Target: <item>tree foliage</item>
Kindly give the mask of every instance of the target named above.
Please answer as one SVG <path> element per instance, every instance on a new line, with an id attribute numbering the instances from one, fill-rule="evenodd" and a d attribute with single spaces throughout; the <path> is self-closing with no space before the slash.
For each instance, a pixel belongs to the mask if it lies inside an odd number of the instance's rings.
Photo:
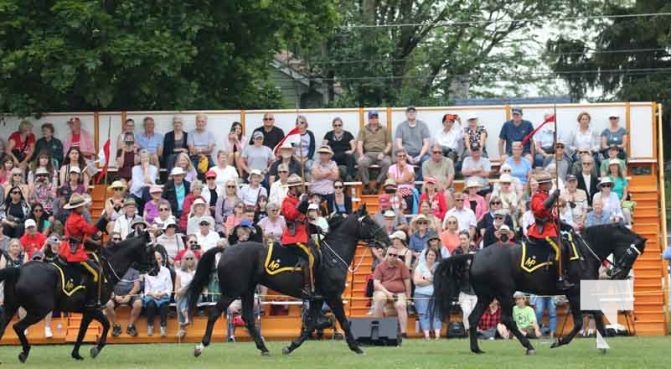
<path id="1" fill-rule="evenodd" d="M 104 0 L 0 0 L 0 111 L 26 115 L 49 111 L 136 109 L 197 109 L 279 107 L 281 102 L 274 86 L 267 81 L 268 66 L 273 54 L 288 45 L 305 45 L 318 41 L 331 30 L 337 16 L 332 0 L 128 0 L 124 1 Z"/>
<path id="2" fill-rule="evenodd" d="M 489 90 L 478 87 L 496 85 L 501 88 L 503 81 L 508 82 L 508 95 L 516 95 L 520 86 L 534 81 L 534 77 L 520 71 L 538 66 L 538 60 L 522 47 L 534 41 L 534 30 L 542 28 L 545 23 L 556 17 L 579 14 L 594 2 L 555 0 L 538 1 L 524 0 L 462 0 L 452 1 L 430 0 L 360 0 L 355 2 L 341 1 L 339 8 L 343 17 L 339 28 L 328 40 L 323 48 L 312 54 L 309 62 L 331 77 L 344 91 L 343 103 L 347 105 L 416 104 L 434 104 L 447 103 L 455 81 L 467 83 L 471 91 L 487 94 Z"/>

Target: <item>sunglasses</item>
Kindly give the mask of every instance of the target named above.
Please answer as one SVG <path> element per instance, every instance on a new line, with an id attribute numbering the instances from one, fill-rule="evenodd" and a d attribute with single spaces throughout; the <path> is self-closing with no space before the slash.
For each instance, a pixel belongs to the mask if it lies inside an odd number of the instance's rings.
<path id="1" fill-rule="evenodd" d="M 387 256 L 393 257 L 397 257 L 400 255 L 393 253 L 387 253 Z"/>
<path id="2" fill-rule="evenodd" d="M 282 170 L 283 171 L 278 171 L 278 173 L 288 173 L 288 171 Z"/>
<path id="3" fill-rule="evenodd" d="M 185 258 L 185 260 L 194 260 L 194 258 L 192 257 L 189 257 Z"/>
<path id="4" fill-rule="evenodd" d="M 11 194 L 20 194 L 20 191 L 11 191 Z"/>
<path id="5" fill-rule="evenodd" d="M 512 171 L 508 169 L 505 170 L 502 170 L 503 173 L 509 173 Z"/>
<path id="6" fill-rule="evenodd" d="M 275 119 L 273 118 L 263 118 L 263 121 L 272 121 Z"/>
<path id="7" fill-rule="evenodd" d="M 14 174 L 11 176 L 22 176 L 22 174 Z"/>
<path id="8" fill-rule="evenodd" d="M 566 147 L 563 145 L 556 145 L 555 148 L 562 148 L 562 149 Z"/>
<path id="9" fill-rule="evenodd" d="M 115 188 L 112 190 L 117 191 L 124 191 L 124 188 Z"/>
<path id="10" fill-rule="evenodd" d="M 304 125 L 307 123 L 304 121 L 300 121 L 299 120 L 298 125 Z"/>
<path id="11" fill-rule="evenodd" d="M 216 179 L 216 177 L 206 177 L 207 180 L 211 180 Z"/>
<path id="12" fill-rule="evenodd" d="M 280 210 L 278 209 L 269 209 L 269 211 L 274 212 L 276 212 Z"/>
<path id="13" fill-rule="evenodd" d="M 112 241 L 117 242 L 121 241 L 121 238 L 114 237 L 113 239 L 112 237 Z"/>
<path id="14" fill-rule="evenodd" d="M 502 220 L 505 218 L 502 216 L 495 216 L 494 218 L 498 220 Z"/>
<path id="15" fill-rule="evenodd" d="M 416 223 L 419 225 L 426 225 L 429 223 L 425 221 L 420 221 Z"/>
<path id="16" fill-rule="evenodd" d="M 578 153 L 582 155 L 583 154 L 587 154 L 590 152 L 588 151 L 579 151 Z"/>
<path id="17" fill-rule="evenodd" d="M 334 186 L 335 189 L 341 189 L 344 187 L 342 186 Z"/>
<path id="18" fill-rule="evenodd" d="M 465 200 L 463 199 L 455 199 L 456 202 L 462 202 Z"/>
<path id="19" fill-rule="evenodd" d="M 189 241 L 188 243 L 189 245 L 193 245 L 197 244 L 197 241 Z"/>
<path id="20" fill-rule="evenodd" d="M 489 205 L 500 205 L 503 203 L 499 201 L 494 201 L 489 203 L 491 204 Z"/>
<path id="21" fill-rule="evenodd" d="M 234 188 L 237 186 L 233 185 L 228 185 L 225 187 L 230 188 Z"/>
<path id="22" fill-rule="evenodd" d="M 340 124 L 335 124 L 332 126 L 337 127 L 341 127 L 344 125 Z"/>
<path id="23" fill-rule="evenodd" d="M 167 211 L 171 209 L 168 208 L 159 208 L 159 211 Z"/>
<path id="24" fill-rule="evenodd" d="M 33 209 L 34 212 L 43 212 L 43 209 L 37 208 Z"/>
<path id="25" fill-rule="evenodd" d="M 602 184 L 601 187 L 605 187 L 609 188 L 613 186 L 612 184 Z"/>

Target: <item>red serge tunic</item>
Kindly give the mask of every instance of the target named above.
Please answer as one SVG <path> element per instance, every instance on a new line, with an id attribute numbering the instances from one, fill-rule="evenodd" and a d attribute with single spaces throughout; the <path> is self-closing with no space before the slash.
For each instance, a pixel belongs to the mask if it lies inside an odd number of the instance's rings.
<path id="1" fill-rule="evenodd" d="M 530 207 L 536 221 L 528 230 L 528 236 L 533 238 L 544 239 L 547 237 L 557 237 L 558 235 L 555 218 L 551 209 L 549 210 L 545 208 L 544 203 L 549 197 L 548 192 L 538 191 L 532 195 L 530 202 Z M 539 226 L 539 223 L 542 223 L 542 230 Z"/>
<path id="2" fill-rule="evenodd" d="M 298 210 L 299 198 L 288 194 L 282 202 L 281 211 L 287 223 L 293 222 L 295 225 L 295 233 L 293 236 L 289 231 L 289 227 L 286 227 L 283 232 L 281 239 L 281 243 L 284 245 L 298 243 L 307 244 L 308 237 L 305 222 L 305 215 Z"/>
<path id="3" fill-rule="evenodd" d="M 97 227 L 92 224 L 88 224 L 83 216 L 73 211 L 68 217 L 65 223 L 64 232 L 66 237 L 69 237 L 81 240 L 81 242 L 74 253 L 71 252 L 69 242 L 67 241 L 62 242 L 59 253 L 63 258 L 69 262 L 81 262 L 89 260 L 84 248 L 83 243 L 85 236 L 91 236 L 97 233 L 98 231 Z"/>

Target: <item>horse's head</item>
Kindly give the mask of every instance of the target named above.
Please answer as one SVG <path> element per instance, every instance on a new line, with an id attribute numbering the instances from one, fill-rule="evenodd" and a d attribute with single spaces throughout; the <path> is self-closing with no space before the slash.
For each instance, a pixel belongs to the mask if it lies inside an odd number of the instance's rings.
<path id="1" fill-rule="evenodd" d="M 110 262 L 117 273 L 124 271 L 133 264 L 139 272 L 143 273 L 151 269 L 155 264 L 155 257 L 154 253 L 156 249 L 151 242 L 151 238 L 148 232 L 142 232 L 137 236 L 122 241 L 110 247 L 107 251 Z"/>
<path id="2" fill-rule="evenodd" d="M 627 278 L 636 260 L 644 251 L 647 239 L 630 230 L 624 226 L 620 225 L 617 229 L 621 234 L 617 236 L 619 239 L 626 240 L 626 242 L 619 243 L 613 252 L 614 260 L 614 266 L 609 274 L 612 280 L 623 279 Z"/>
<path id="3" fill-rule="evenodd" d="M 370 246 L 385 248 L 391 245 L 391 241 L 385 231 L 375 220 L 371 218 L 367 211 L 365 203 L 364 205 L 363 203 L 355 213 L 359 226 L 359 239 L 364 241 Z"/>

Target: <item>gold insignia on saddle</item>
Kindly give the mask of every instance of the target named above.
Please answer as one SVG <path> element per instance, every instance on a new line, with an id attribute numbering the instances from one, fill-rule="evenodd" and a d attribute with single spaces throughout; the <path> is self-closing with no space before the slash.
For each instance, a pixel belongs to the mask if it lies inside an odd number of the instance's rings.
<path id="1" fill-rule="evenodd" d="M 276 275 L 285 272 L 298 272 L 302 271 L 302 267 L 296 267 L 294 262 L 291 266 L 286 265 L 282 265 L 281 251 L 287 251 L 280 248 L 279 250 L 275 248 L 275 243 L 269 241 L 268 246 L 268 250 L 264 265 L 265 270 L 268 275 Z"/>

